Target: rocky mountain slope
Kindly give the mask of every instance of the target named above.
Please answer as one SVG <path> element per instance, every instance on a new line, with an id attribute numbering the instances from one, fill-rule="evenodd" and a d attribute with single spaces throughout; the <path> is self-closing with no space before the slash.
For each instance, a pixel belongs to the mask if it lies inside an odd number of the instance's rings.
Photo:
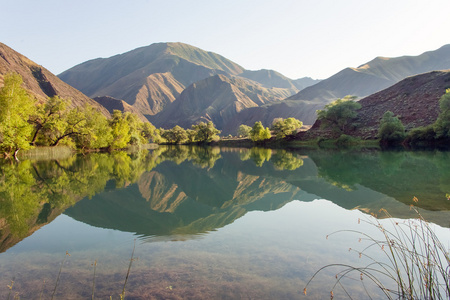
<path id="1" fill-rule="evenodd" d="M 216 84 L 216 79 L 207 80 L 217 75 L 224 75 L 230 77 L 236 76 L 241 79 L 232 79 L 235 83 L 239 81 L 240 87 L 231 88 L 223 92 L 221 98 L 228 98 L 231 102 L 227 105 L 232 106 L 234 101 L 248 104 L 238 105 L 237 112 L 245 108 L 255 106 L 247 103 L 248 99 L 253 97 L 257 90 L 261 91 L 261 103 L 256 106 L 269 102 L 265 98 L 279 100 L 289 97 L 305 87 L 319 82 L 310 78 L 303 78 L 292 80 L 273 70 L 250 71 L 219 55 L 182 43 L 157 43 L 108 58 L 100 58 L 83 63 L 64 72 L 59 75 L 61 79 L 79 89 L 91 97 L 108 96 L 123 100 L 160 125 L 166 127 L 172 124 L 183 124 L 188 127 L 193 124 L 183 119 L 178 120 L 172 115 L 176 114 L 182 118 L 195 109 L 186 108 L 186 105 L 170 106 L 184 92 L 183 99 L 187 99 L 198 86 L 204 87 L 205 83 Z M 196 111 L 196 117 L 191 116 L 191 120 L 200 120 L 223 119 L 224 116 L 213 114 L 222 110 L 213 109 L 200 116 Z M 195 97 L 188 101 L 195 107 L 201 107 L 213 97 L 218 97 L 205 94 L 199 99 L 199 93 L 195 93 Z M 164 112 L 168 108 L 171 112 L 170 119 L 168 113 Z M 243 85 L 253 86 L 249 89 L 242 87 Z M 233 116 L 228 114 L 224 119 L 229 119 Z M 213 91 L 216 87 L 210 86 L 209 91 Z M 161 113 L 161 116 L 151 117 Z M 204 103 L 193 103 L 197 101 Z"/>
<path id="2" fill-rule="evenodd" d="M 358 119 L 354 122 L 358 124 L 356 129 L 350 130 L 344 133 L 354 136 L 358 136 L 364 139 L 371 139 L 376 138 L 380 120 L 384 113 L 389 110 L 399 117 L 406 129 L 409 130 L 416 127 L 429 125 L 435 122 L 439 113 L 439 99 L 444 94 L 446 89 L 450 88 L 450 70 L 430 72 L 409 77 L 390 87 L 381 91 L 364 98 L 359 101 L 362 106 L 358 113 Z M 316 121 L 312 128 L 306 133 L 299 134 L 304 138 L 312 138 L 320 136 L 330 137 L 334 136 L 330 130 L 324 130 L 320 129 L 320 121 Z"/>
<path id="3" fill-rule="evenodd" d="M 268 89 L 255 82 L 245 80 L 239 77 L 228 77 L 224 75 L 216 75 L 197 82 L 187 87 L 173 103 L 169 104 L 165 110 L 153 117 L 149 118 L 155 126 L 169 128 L 178 125 L 186 128 L 201 121 L 207 122 L 211 121 L 215 124 L 217 128 L 222 129 L 229 124 L 236 114 L 249 108 L 256 107 L 269 103 L 280 101 L 286 97 L 286 91 L 283 89 Z"/>
<path id="4" fill-rule="evenodd" d="M 3 77 L 7 74 L 12 72 L 20 74 L 23 79 L 23 85 L 39 102 L 45 102 L 49 97 L 58 96 L 62 98 L 71 100 L 73 106 L 82 106 L 86 103 L 93 106 L 104 114 L 109 116 L 109 114 L 105 108 L 71 86 L 62 81 L 48 70 L 25 57 L 4 44 L 0 43 L 0 86 L 3 86 Z"/>
<path id="5" fill-rule="evenodd" d="M 393 58 L 378 57 L 371 61 L 356 68 L 347 68 L 328 78 L 314 85 L 308 87 L 287 99 L 298 101 L 296 105 L 299 110 L 306 109 L 307 112 L 311 106 L 321 109 L 325 105 L 339 98 L 343 98 L 347 95 L 353 95 L 359 97 L 364 97 L 384 89 L 409 76 L 437 70 L 444 70 L 450 68 L 450 45 L 446 45 L 436 50 L 427 52 L 417 56 L 405 56 Z M 308 112 L 300 115 L 300 119 L 306 124 L 310 124 L 311 117 Z"/>
<path id="6" fill-rule="evenodd" d="M 364 97 L 386 88 L 409 76 L 437 70 L 444 70 L 450 68 L 450 45 L 446 45 L 436 50 L 427 52 L 417 56 L 405 56 L 393 58 L 378 57 L 371 61 L 356 68 L 347 68 L 324 80 L 315 85 L 306 88 L 290 98 L 292 100 L 323 101 L 328 102 L 337 98 L 341 98 L 347 95 L 352 95 L 360 97 Z"/>
<path id="7" fill-rule="evenodd" d="M 96 97 L 92 99 L 108 110 L 109 113 L 112 114 L 114 110 L 118 110 L 122 112 L 130 112 L 136 114 L 139 118 L 141 120 L 144 122 L 148 122 L 148 120 L 139 110 L 132 106 L 126 103 L 125 101 L 117 99 L 108 96 L 105 96 L 101 97 Z"/>

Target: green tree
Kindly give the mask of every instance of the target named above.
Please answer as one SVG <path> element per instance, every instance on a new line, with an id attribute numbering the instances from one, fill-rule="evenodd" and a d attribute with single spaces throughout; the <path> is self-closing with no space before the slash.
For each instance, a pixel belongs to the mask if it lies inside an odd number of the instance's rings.
<path id="1" fill-rule="evenodd" d="M 106 148 L 111 144 L 113 139 L 112 130 L 108 121 L 106 117 L 96 110 L 91 106 L 86 105 L 83 110 L 84 118 L 84 124 L 79 133 L 74 138 L 77 148 L 84 149 L 95 149 Z"/>
<path id="2" fill-rule="evenodd" d="M 186 130 L 181 127 L 177 125 L 172 128 L 173 129 L 165 130 L 161 133 L 161 137 L 165 139 L 169 144 L 180 144 L 186 142 L 188 138 L 188 133 L 187 135 Z"/>
<path id="3" fill-rule="evenodd" d="M 447 89 L 445 94 L 441 97 L 439 101 L 440 109 L 440 113 L 437 120 L 434 125 L 434 129 L 436 133 L 436 138 L 450 138 L 450 89 Z"/>
<path id="4" fill-rule="evenodd" d="M 344 132 L 347 126 L 351 124 L 353 120 L 357 117 L 357 110 L 361 108 L 361 105 L 357 102 L 354 101 L 356 97 L 352 96 L 347 96 L 342 99 L 338 99 L 331 103 L 326 105 L 323 110 L 318 110 L 317 113 L 318 118 L 321 122 L 321 128 L 330 128 L 334 129 L 340 133 Z"/>
<path id="5" fill-rule="evenodd" d="M 212 121 L 210 121 L 207 123 L 201 122 L 195 125 L 192 125 L 192 131 L 193 129 L 196 133 L 196 142 L 210 142 L 214 140 L 219 138 L 218 135 L 221 132 L 217 129 L 216 129 Z"/>
<path id="6" fill-rule="evenodd" d="M 142 133 L 142 127 L 143 123 L 136 114 L 130 112 L 126 112 L 122 114 L 124 119 L 127 123 L 129 128 L 129 131 L 130 139 L 128 143 L 132 145 L 141 145 L 147 142 L 146 141 L 146 140 Z"/>
<path id="7" fill-rule="evenodd" d="M 285 119 L 281 118 L 277 118 L 273 120 L 273 121 L 271 129 L 275 134 L 278 139 L 280 139 L 293 134 L 300 128 L 304 125 L 302 122 L 294 118 L 289 118 Z"/>
<path id="8" fill-rule="evenodd" d="M 191 129 L 186 129 L 187 137 L 188 137 L 187 140 L 189 143 L 194 143 L 196 142 L 197 132 L 195 130 Z"/>
<path id="9" fill-rule="evenodd" d="M 17 154 L 20 149 L 30 149 L 30 144 L 31 136 L 33 132 L 33 125 L 28 122 L 30 116 L 34 114 L 36 110 L 35 101 L 33 97 L 21 86 L 23 82 L 21 76 L 17 74 L 9 74 L 4 77 L 4 85 L 0 92 L 0 150 L 4 152 L 6 156 L 13 154 L 17 160 Z"/>
<path id="10" fill-rule="evenodd" d="M 112 141 L 109 148 L 116 149 L 121 149 L 126 147 L 131 139 L 130 130 L 127 120 L 124 119 L 122 112 L 118 110 L 114 110 L 113 113 L 112 119 L 110 120 L 110 124 L 112 132 Z"/>
<path id="11" fill-rule="evenodd" d="M 63 140 L 69 143 L 73 140 L 70 139 L 80 134 L 85 126 L 86 120 L 84 112 L 81 108 L 77 107 L 68 111 L 68 112 L 65 116 L 64 122 L 58 122 L 53 126 L 51 131 L 48 132 L 48 136 L 51 140 L 50 145 L 53 146 L 58 146 Z"/>
<path id="12" fill-rule="evenodd" d="M 56 96 L 50 98 L 44 103 L 37 106 L 37 109 L 35 114 L 31 116 L 30 121 L 34 125 L 35 129 L 31 142 L 32 145 L 40 144 L 38 145 L 50 145 L 51 141 L 50 137 L 56 129 L 58 130 L 66 125 L 67 120 L 66 120 L 69 109 L 68 108 L 70 105 L 70 101 L 61 98 Z"/>
<path id="13" fill-rule="evenodd" d="M 378 136 L 382 143 L 386 143 L 389 144 L 399 142 L 403 140 L 406 136 L 404 127 L 401 121 L 398 116 L 394 116 L 394 113 L 390 111 L 386 111 L 383 116 L 380 122 L 380 126 L 378 132 Z"/>
<path id="14" fill-rule="evenodd" d="M 253 128 L 247 125 L 242 124 L 239 128 L 237 134 L 239 137 L 243 137 L 247 138 L 250 137 L 250 132 L 252 129 Z"/>
<path id="15" fill-rule="evenodd" d="M 155 131 L 156 129 L 154 125 L 149 122 L 143 122 L 141 125 L 141 135 L 143 139 L 144 143 L 148 143 L 150 140 L 154 138 Z"/>
<path id="16" fill-rule="evenodd" d="M 265 140 L 270 139 L 271 135 L 269 127 L 265 128 L 264 127 L 260 121 L 257 121 L 252 128 L 252 129 L 250 132 L 250 136 L 251 140 L 256 142 Z"/>

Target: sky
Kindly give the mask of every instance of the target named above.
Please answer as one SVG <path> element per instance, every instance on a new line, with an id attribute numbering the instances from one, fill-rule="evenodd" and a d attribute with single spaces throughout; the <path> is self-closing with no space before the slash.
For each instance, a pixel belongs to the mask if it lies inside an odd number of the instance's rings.
<path id="1" fill-rule="evenodd" d="M 249 70 L 272 69 L 292 79 L 311 77 L 315 79 L 325 79 L 347 67 L 357 67 L 379 56 L 392 57 L 407 55 L 418 55 L 450 43 L 450 0 L 275 0 L 87 0 L 0 0 L 0 41 L 56 74 L 60 73 L 82 62 L 100 57 L 108 57 L 159 42 L 183 42 L 221 55 Z"/>

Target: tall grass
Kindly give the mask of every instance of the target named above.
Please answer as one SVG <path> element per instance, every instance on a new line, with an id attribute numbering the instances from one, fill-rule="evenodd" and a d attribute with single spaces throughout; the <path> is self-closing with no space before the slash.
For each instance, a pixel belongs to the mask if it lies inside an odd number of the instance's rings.
<path id="1" fill-rule="evenodd" d="M 355 278 L 355 273 L 359 278 L 364 290 L 369 298 L 371 297 L 366 281 L 373 283 L 389 299 L 450 299 L 450 266 L 449 249 L 445 247 L 436 235 L 431 224 L 424 219 L 415 206 L 411 205 L 416 214 L 417 218 L 398 222 L 383 208 L 380 212 L 390 219 L 390 226 L 383 226 L 377 218 L 370 217 L 364 220 L 359 219 L 357 223 L 364 222 L 376 227 L 382 238 L 376 238 L 361 231 L 353 230 L 342 230 L 334 232 L 327 237 L 344 232 L 351 232 L 361 236 L 360 239 L 368 242 L 362 250 L 349 249 L 356 252 L 359 257 L 365 257 L 369 260 L 367 265 L 359 267 L 343 264 L 330 264 L 319 269 L 310 279 L 304 289 L 305 296 L 309 284 L 320 272 L 326 269 L 337 267 L 339 271 L 335 277 L 335 282 L 331 291 L 331 299 L 333 299 L 333 292 L 337 286 L 341 287 L 350 299 L 350 294 L 343 283 L 344 278 Z M 368 251 L 376 248 L 382 251 L 384 259 L 375 259 Z M 415 202 L 419 201 L 414 197 Z"/>
<path id="2" fill-rule="evenodd" d="M 68 252 L 67 250 L 64 259 L 61 263 L 60 267 L 56 281 L 55 285 L 51 298 L 52 299 L 54 298 L 57 288 L 60 278 L 63 266 L 67 259 L 70 255 Z"/>
<path id="3" fill-rule="evenodd" d="M 38 147 L 28 150 L 19 152 L 19 159 L 37 159 L 41 160 L 50 159 L 63 159 L 67 158 L 71 156 L 75 153 L 70 147 L 64 146 L 58 146 L 54 147 Z"/>
<path id="4" fill-rule="evenodd" d="M 134 241 L 134 244 L 132 252 L 128 269 L 125 280 L 124 285 L 122 291 L 122 293 L 120 295 L 120 299 L 123 300 L 125 299 L 125 294 L 126 286 L 129 276 L 131 269 L 132 263 L 135 259 L 134 260 L 134 255 L 136 243 L 136 238 Z"/>

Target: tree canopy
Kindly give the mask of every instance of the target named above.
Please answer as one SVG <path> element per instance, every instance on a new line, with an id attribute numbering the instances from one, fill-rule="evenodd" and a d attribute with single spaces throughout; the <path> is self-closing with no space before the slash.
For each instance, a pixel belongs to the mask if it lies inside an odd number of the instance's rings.
<path id="1" fill-rule="evenodd" d="M 294 118 L 289 118 L 285 119 L 281 118 L 277 118 L 273 120 L 273 121 L 271 129 L 274 133 L 276 137 L 280 139 L 292 134 L 296 133 L 297 130 L 303 126 L 302 122 Z"/>
<path id="2" fill-rule="evenodd" d="M 378 137 L 380 138 L 382 143 L 387 143 L 389 144 L 401 141 L 405 138 L 405 129 L 403 125 L 398 116 L 394 116 L 394 113 L 390 111 L 386 111 L 383 116 L 380 122 L 380 125 L 378 133 Z"/>
<path id="3" fill-rule="evenodd" d="M 136 114 L 115 110 L 110 120 L 87 104 L 83 107 L 71 107 L 71 101 L 56 96 L 49 98 L 43 103 L 37 104 L 35 100 L 22 86 L 22 79 L 20 75 L 11 73 L 5 76 L 4 85 L 0 90 L 0 151 L 4 152 L 6 157 L 14 154 L 15 158 L 20 149 L 28 149 L 33 146 L 54 146 L 63 144 L 81 149 L 93 149 L 106 148 L 115 149 L 124 148 L 130 145 L 139 145 L 148 142 L 156 130 L 152 124 L 142 122 Z"/>
<path id="4" fill-rule="evenodd" d="M 28 122 L 29 118 L 36 112 L 35 100 L 22 86 L 23 81 L 20 75 L 16 74 L 9 74 L 4 77 L 4 85 L 0 92 L 0 148 L 7 156 L 13 154 L 15 158 L 20 149 L 30 149 L 30 139 L 33 132 L 34 126 Z"/>
<path id="5" fill-rule="evenodd" d="M 434 125 L 434 128 L 436 133 L 436 137 L 439 138 L 450 138 L 450 89 L 446 89 L 446 90 L 445 94 L 441 97 L 439 101 L 440 109 L 440 113 L 436 122 Z"/>
<path id="6" fill-rule="evenodd" d="M 252 128 L 252 129 L 250 132 L 250 136 L 251 140 L 256 142 L 261 141 L 263 141 L 271 138 L 271 135 L 270 130 L 268 127 L 264 128 L 264 127 L 260 121 L 257 121 Z"/>
<path id="7" fill-rule="evenodd" d="M 356 118 L 357 114 L 357 110 L 361 108 L 361 104 L 360 103 L 353 101 L 357 98 L 353 96 L 347 96 L 341 99 L 338 99 L 331 103 L 326 105 L 323 110 L 318 110 L 317 113 L 318 118 L 321 122 L 321 128 L 330 128 L 335 130 L 341 133 L 345 131 L 346 127 Z"/>

